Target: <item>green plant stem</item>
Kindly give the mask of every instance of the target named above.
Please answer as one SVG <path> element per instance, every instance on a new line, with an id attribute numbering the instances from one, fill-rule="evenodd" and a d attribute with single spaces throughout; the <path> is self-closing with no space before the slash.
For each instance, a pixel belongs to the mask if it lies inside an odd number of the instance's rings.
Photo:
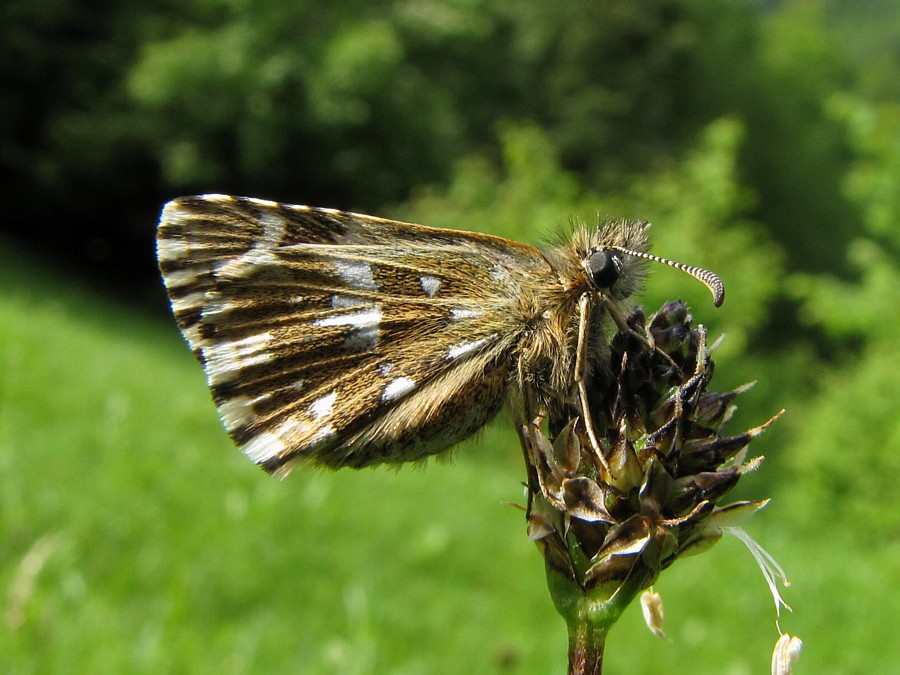
<path id="1" fill-rule="evenodd" d="M 560 570 L 547 560 L 546 568 L 548 587 L 556 609 L 566 621 L 568 632 L 568 643 L 569 675 L 598 675 L 602 673 L 603 658 L 607 634 L 626 608 L 641 590 L 649 584 L 650 571 L 644 568 L 632 571 L 628 578 L 617 583 L 586 591 L 565 572 Z"/>
<path id="2" fill-rule="evenodd" d="M 569 637 L 569 667 L 568 671 L 569 675 L 598 675 L 602 674 L 603 656 L 609 626 L 598 626 L 592 623 L 586 614 L 582 614 L 579 618 L 568 623 Z"/>
<path id="3" fill-rule="evenodd" d="M 615 604 L 594 600 L 576 583 L 565 573 L 561 572 L 548 563 L 546 567 L 548 587 L 557 610 L 566 621 L 568 632 L 569 675 L 599 675 L 602 671 L 603 658 L 607 633 L 615 621 L 619 613 Z"/>

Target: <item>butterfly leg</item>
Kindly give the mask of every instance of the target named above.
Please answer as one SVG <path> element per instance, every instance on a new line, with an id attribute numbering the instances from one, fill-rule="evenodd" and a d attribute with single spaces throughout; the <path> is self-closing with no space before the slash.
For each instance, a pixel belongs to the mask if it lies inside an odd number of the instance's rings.
<path id="1" fill-rule="evenodd" d="M 564 504 L 560 491 L 564 475 L 555 456 L 554 449 L 542 430 L 542 425 L 547 415 L 546 404 L 540 402 L 539 397 L 525 376 L 525 361 L 520 359 L 517 366 L 519 381 L 524 383 L 521 389 L 521 403 L 525 419 L 516 425 L 524 457 L 528 479 L 528 501 L 527 512 L 531 514 L 534 495 L 540 492 L 548 502 L 564 510 Z"/>
<path id="2" fill-rule="evenodd" d="M 583 293 L 579 300 L 579 321 L 575 368 L 575 378 L 582 418 L 589 441 L 595 455 L 603 469 L 611 476 L 613 475 L 604 455 L 603 451 L 596 436 L 592 416 L 590 410 L 586 385 L 587 371 L 587 360 L 586 355 L 588 343 L 588 332 L 590 316 L 591 298 L 590 293 Z"/>

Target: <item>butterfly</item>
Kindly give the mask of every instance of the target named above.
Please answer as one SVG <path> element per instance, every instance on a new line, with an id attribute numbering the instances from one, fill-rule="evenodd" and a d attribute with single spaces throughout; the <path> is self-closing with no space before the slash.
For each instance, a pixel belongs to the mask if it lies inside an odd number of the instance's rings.
<path id="1" fill-rule="evenodd" d="M 611 221 L 592 227 L 577 224 L 567 240 L 543 249 L 486 234 L 434 228 L 332 209 L 286 204 L 252 198 L 212 194 L 178 198 L 164 206 L 158 230 L 157 257 L 176 321 L 203 368 L 223 425 L 248 457 L 269 472 L 283 475 L 301 461 L 334 468 L 414 461 L 443 452 L 478 431 L 508 402 L 518 420 L 542 415 L 552 407 L 571 403 L 581 408 L 589 424 L 585 381 L 604 367 L 610 321 L 623 329 L 632 296 L 640 289 L 648 260 L 675 266 L 707 284 L 718 307 L 724 299 L 724 285 L 714 273 L 649 254 L 646 221 Z"/>

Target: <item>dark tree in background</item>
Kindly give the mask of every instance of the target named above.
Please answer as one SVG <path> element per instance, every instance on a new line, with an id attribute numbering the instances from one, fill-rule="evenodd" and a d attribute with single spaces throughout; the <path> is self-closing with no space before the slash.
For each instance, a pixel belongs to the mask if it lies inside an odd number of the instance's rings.
<path id="1" fill-rule="evenodd" d="M 138 4 L 95 2 L 83 5 L 10 2 L 0 9 L 0 72 L 3 90 L 0 112 L 0 182 L 4 206 L 2 230 L 43 253 L 126 289 L 149 282 L 153 273 L 149 242 L 160 203 L 171 196 L 198 191 L 227 191 L 373 211 L 406 198 L 417 185 L 445 181 L 457 160 L 472 153 L 498 158 L 496 124 L 502 121 L 533 121 L 542 126 L 557 147 L 563 164 L 595 188 L 625 184 L 634 172 L 679 153 L 710 120 L 727 113 L 738 116 L 747 127 L 741 170 L 757 195 L 753 215 L 769 226 L 801 269 L 828 269 L 843 266 L 842 245 L 859 219 L 838 190 L 844 156 L 840 130 L 822 104 L 828 93 L 857 79 L 877 87 L 892 64 L 859 52 L 860 37 L 834 44 L 846 10 L 841 2 L 811 17 L 783 10 L 774 22 L 770 6 L 725 1 L 658 0 L 650 3 L 544 2 L 361 2 L 177 3 L 158 1 Z M 867 57 L 866 81 L 850 66 Z"/>

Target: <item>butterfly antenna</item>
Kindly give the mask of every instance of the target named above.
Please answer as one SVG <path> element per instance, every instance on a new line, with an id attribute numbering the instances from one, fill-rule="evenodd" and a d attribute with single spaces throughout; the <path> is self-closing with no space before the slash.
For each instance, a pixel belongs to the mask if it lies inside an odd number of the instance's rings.
<path id="1" fill-rule="evenodd" d="M 633 256 L 668 265 L 686 273 L 700 281 L 709 289 L 713 296 L 715 306 L 718 307 L 723 304 L 725 296 L 725 288 L 723 283 L 718 275 L 706 269 L 677 262 L 649 253 L 635 251 L 615 246 L 610 246 L 608 248 Z"/>

